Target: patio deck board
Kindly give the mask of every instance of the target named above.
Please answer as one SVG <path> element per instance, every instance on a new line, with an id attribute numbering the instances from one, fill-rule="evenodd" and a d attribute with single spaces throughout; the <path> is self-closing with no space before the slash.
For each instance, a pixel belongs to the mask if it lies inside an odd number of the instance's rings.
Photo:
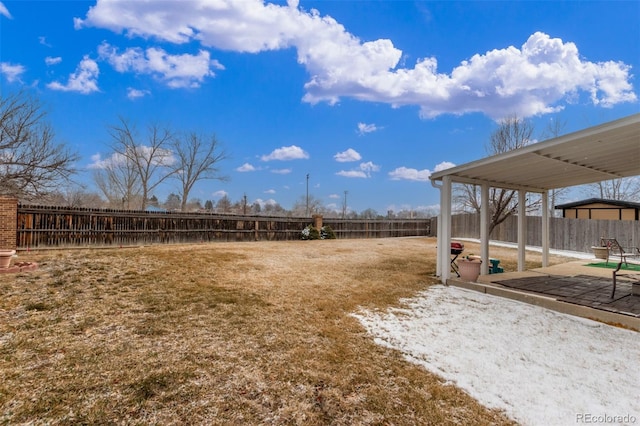
<path id="1" fill-rule="evenodd" d="M 539 275 L 534 276 L 493 281 L 493 283 L 516 290 L 549 296 L 554 298 L 558 301 L 575 304 L 640 318 L 640 296 L 631 295 L 631 283 L 627 281 L 618 281 L 615 297 L 611 299 L 612 279 L 594 276 L 584 275 L 570 276 Z"/>

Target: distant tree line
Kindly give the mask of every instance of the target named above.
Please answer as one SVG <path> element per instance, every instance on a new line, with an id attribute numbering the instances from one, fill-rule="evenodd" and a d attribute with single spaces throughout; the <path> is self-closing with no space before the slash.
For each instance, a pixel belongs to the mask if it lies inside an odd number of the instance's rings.
<path id="1" fill-rule="evenodd" d="M 216 201 L 212 200 L 202 200 L 198 198 L 191 198 L 185 204 L 179 194 L 171 193 L 163 200 L 159 199 L 153 194 L 147 202 L 146 209 L 150 210 L 175 212 L 179 211 L 236 215 L 283 217 L 306 217 L 306 202 L 297 201 L 291 209 L 286 209 L 277 202 L 269 201 L 265 202 L 259 201 L 249 202 L 246 197 L 234 201 L 226 195 Z M 437 209 L 403 209 L 398 211 L 390 210 L 382 214 L 371 208 L 359 212 L 349 209 L 344 216 L 342 211 L 322 205 L 317 198 L 310 196 L 310 214 L 320 214 L 327 218 L 366 219 L 414 219 L 429 218 L 437 215 Z M 128 202 L 111 202 L 103 198 L 99 193 L 87 191 L 75 186 L 74 189 L 53 192 L 47 196 L 38 200 L 36 204 L 73 207 L 94 208 L 133 209 L 127 206 Z"/>

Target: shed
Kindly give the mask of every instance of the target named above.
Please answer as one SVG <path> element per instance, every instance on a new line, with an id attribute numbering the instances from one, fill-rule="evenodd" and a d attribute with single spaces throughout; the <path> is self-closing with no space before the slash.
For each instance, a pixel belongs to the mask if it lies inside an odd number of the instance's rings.
<path id="1" fill-rule="evenodd" d="M 640 220 L 640 203 L 625 201 L 611 200 L 596 198 L 592 198 L 584 200 L 554 206 L 556 210 L 563 210 L 563 218 L 578 219 L 594 219 L 617 220 Z"/>

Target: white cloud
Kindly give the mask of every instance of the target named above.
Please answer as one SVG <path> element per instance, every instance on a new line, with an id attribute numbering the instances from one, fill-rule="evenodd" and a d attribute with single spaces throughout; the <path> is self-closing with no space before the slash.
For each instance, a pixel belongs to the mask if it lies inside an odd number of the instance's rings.
<path id="1" fill-rule="evenodd" d="M 101 155 L 100 153 L 96 153 L 89 158 L 91 158 L 91 162 L 87 167 L 87 168 L 92 169 L 98 169 L 105 168 L 101 166 L 102 160 Z"/>
<path id="2" fill-rule="evenodd" d="M 334 159 L 338 162 L 350 162 L 357 161 L 361 160 L 361 155 L 356 151 L 350 148 L 346 150 L 346 151 L 338 153 L 334 155 Z"/>
<path id="3" fill-rule="evenodd" d="M 372 162 L 367 162 L 365 163 L 361 163 L 357 169 L 350 170 L 346 171 L 340 171 L 335 174 L 343 177 L 354 178 L 370 178 L 372 172 L 376 172 L 380 170 L 380 166 L 375 164 Z"/>
<path id="4" fill-rule="evenodd" d="M 9 11 L 3 3 L 4 2 L 0 2 L 0 15 L 4 16 L 9 19 L 13 19 Z"/>
<path id="5" fill-rule="evenodd" d="M 91 163 L 86 167 L 89 169 L 106 169 L 119 166 L 126 164 L 127 161 L 125 156 L 118 153 L 114 153 L 110 156 L 103 159 L 101 154 L 98 153 L 91 156 Z"/>
<path id="6" fill-rule="evenodd" d="M 53 57 L 47 56 L 45 59 L 45 64 L 48 66 L 50 66 L 58 64 L 62 62 L 62 58 L 60 57 Z"/>
<path id="7" fill-rule="evenodd" d="M 376 172 L 380 170 L 380 166 L 377 165 L 372 162 L 368 161 L 370 162 L 362 163 L 360 165 L 360 169 L 368 173 L 372 172 Z"/>
<path id="8" fill-rule="evenodd" d="M 366 178 L 368 177 L 366 173 L 362 171 L 358 170 L 354 170 L 346 171 L 343 170 L 336 173 L 336 175 L 349 178 Z"/>
<path id="9" fill-rule="evenodd" d="M 339 199 L 342 197 L 338 194 L 330 194 L 328 197 L 331 199 Z"/>
<path id="10" fill-rule="evenodd" d="M 357 132 L 360 136 L 365 134 L 374 132 L 383 129 L 380 127 L 378 127 L 374 124 L 367 124 L 361 122 L 357 124 L 357 128 L 358 128 Z"/>
<path id="11" fill-rule="evenodd" d="M 129 72 L 151 75 L 162 81 L 171 88 L 194 88 L 199 87 L 206 77 L 212 77 L 216 75 L 211 68 L 220 69 L 224 68 L 219 62 L 210 59 L 210 53 L 201 49 L 197 55 L 184 54 L 180 55 L 171 55 L 159 48 L 149 48 L 145 50 L 138 48 L 129 48 L 120 54 L 117 48 L 103 42 L 98 48 L 100 58 L 106 60 L 120 73 Z"/>
<path id="12" fill-rule="evenodd" d="M 153 37 L 173 43 L 182 44 L 195 39 L 207 46 L 213 46 L 226 50 L 256 53 L 261 51 L 281 49 L 293 45 L 296 35 L 305 30 L 303 25 L 310 15 L 297 10 L 297 6 L 287 7 L 266 4 L 261 0 L 244 0 L 240 2 L 194 2 L 185 7 L 184 2 L 123 2 L 116 0 L 98 0 L 96 5 L 90 8 L 85 19 L 74 18 L 75 29 L 92 26 L 109 29 L 117 33 L 125 32 L 129 37 Z"/>
<path id="13" fill-rule="evenodd" d="M 140 145 L 137 149 L 141 157 L 147 159 L 151 158 L 151 155 L 154 155 L 154 161 L 151 163 L 155 165 L 166 166 L 170 166 L 176 163 L 177 160 L 172 151 L 168 149 L 153 149 L 152 147 L 144 145 Z"/>
<path id="14" fill-rule="evenodd" d="M 630 83 L 630 67 L 620 62 L 591 63 L 581 58 L 575 45 L 541 33 L 534 33 L 520 49 L 509 47 L 475 55 L 469 61 L 464 61 L 449 74 L 438 72 L 436 57 L 418 60 L 413 69 L 388 67 L 385 71 L 374 65 L 365 65 L 360 69 L 356 66 L 352 73 L 341 73 L 332 68 L 325 74 L 316 72 L 317 76 L 306 85 L 307 93 L 304 99 L 312 103 L 323 101 L 334 103 L 341 97 L 347 96 L 366 101 L 386 102 L 394 106 L 419 105 L 421 117 L 430 118 L 443 114 L 462 114 L 472 112 L 481 112 L 497 119 L 514 112 L 521 116 L 529 116 L 562 110 L 561 102 L 580 92 L 588 93 L 594 105 L 610 106 L 616 103 L 636 101 L 636 96 Z"/>
<path id="15" fill-rule="evenodd" d="M 47 87 L 54 90 L 80 92 L 78 93 L 87 94 L 98 91 L 97 79 L 99 75 L 99 68 L 96 62 L 85 55 L 84 57 L 77 67 L 75 72 L 70 75 L 67 84 L 62 84 L 58 82 L 53 82 L 48 84 Z"/>
<path id="16" fill-rule="evenodd" d="M 261 158 L 262 161 L 267 161 L 278 160 L 283 161 L 287 160 L 304 159 L 308 159 L 309 155 L 301 148 L 297 146 L 294 145 L 286 147 L 283 147 L 276 149 L 267 155 L 263 155 Z"/>
<path id="17" fill-rule="evenodd" d="M 330 203 L 325 205 L 325 207 L 329 210 L 338 212 L 339 211 L 338 206 L 336 203 Z M 350 209 L 347 210 L 350 211 Z"/>
<path id="18" fill-rule="evenodd" d="M 147 90 L 140 90 L 129 87 L 128 89 L 127 87 L 127 97 L 132 100 L 135 99 L 143 97 L 148 95 L 151 93 Z"/>
<path id="19" fill-rule="evenodd" d="M 126 156 L 120 153 L 114 152 L 108 157 L 103 159 L 100 153 L 95 154 L 91 156 L 91 163 L 86 167 L 90 169 L 103 169 L 121 166 L 125 164 L 129 161 Z M 170 166 L 176 163 L 176 159 L 172 151 L 166 149 L 154 150 L 155 159 L 151 164 L 162 166 Z M 142 158 L 150 158 L 152 148 L 143 144 L 137 148 Z"/>
<path id="20" fill-rule="evenodd" d="M 278 202 L 276 200 L 272 199 L 264 200 L 260 198 L 257 198 L 254 202 L 254 203 L 258 203 L 263 209 L 266 206 L 270 205 L 274 206 L 278 205 Z"/>
<path id="21" fill-rule="evenodd" d="M 243 165 L 236 168 L 236 171 L 241 172 L 252 172 L 257 170 L 254 166 L 249 163 L 244 163 Z"/>
<path id="22" fill-rule="evenodd" d="M 287 168 L 283 169 L 273 169 L 272 168 L 271 173 L 278 174 L 283 174 L 281 175 L 289 174 L 293 171 L 291 170 L 293 169 Z"/>
<path id="23" fill-rule="evenodd" d="M 451 168 L 456 166 L 454 163 L 446 161 L 445 161 L 436 165 L 434 171 L 437 172 Z"/>
<path id="24" fill-rule="evenodd" d="M 8 82 L 20 81 L 20 77 L 27 69 L 22 65 L 16 65 L 5 62 L 0 62 L 0 74 L 4 75 Z"/>
<path id="25" fill-rule="evenodd" d="M 412 181 L 425 182 L 429 181 L 429 179 L 432 173 L 429 169 L 418 170 L 413 168 L 409 168 L 402 166 L 388 173 L 389 177 L 393 180 L 407 180 Z M 446 161 L 439 163 L 435 168 L 435 172 L 447 169 L 455 166 L 455 164 Z"/>
<path id="26" fill-rule="evenodd" d="M 45 36 L 39 36 L 38 39 L 40 44 L 47 47 L 52 47 L 52 45 L 51 44 L 47 42 L 47 40 Z"/>
<path id="27" fill-rule="evenodd" d="M 222 190 L 218 190 L 218 191 L 211 193 L 212 197 L 217 198 L 222 198 L 228 195 L 227 191 Z"/>
<path id="28" fill-rule="evenodd" d="M 98 0 L 83 19 L 75 18 L 75 28 L 95 26 L 133 37 L 154 38 L 177 44 L 196 41 L 207 47 L 239 52 L 255 52 L 296 48 L 298 63 L 305 67 L 311 78 L 305 85 L 305 101 L 310 103 L 327 102 L 334 104 L 343 96 L 363 101 L 382 102 L 395 106 L 418 105 L 422 117 L 481 112 L 498 119 L 514 112 L 523 117 L 562 110 L 562 102 L 580 92 L 588 94 L 594 105 L 608 106 L 637 100 L 631 82 L 630 66 L 620 62 L 589 62 L 580 55 L 575 44 L 538 32 L 531 35 L 520 48 L 509 46 L 474 55 L 448 73 L 438 72 L 436 57 L 419 58 L 412 68 L 404 66 L 403 53 L 388 39 L 363 41 L 346 30 L 344 26 L 329 16 L 323 16 L 316 10 L 304 11 L 294 0 L 286 6 L 266 3 L 262 0 L 244 0 L 240 2 L 193 2 L 194 7 L 186 7 L 180 2 L 143 2 L 111 0 Z"/>
<path id="29" fill-rule="evenodd" d="M 429 180 L 431 173 L 428 169 L 420 170 L 409 168 L 403 167 L 399 167 L 392 171 L 388 174 L 392 180 L 405 180 L 418 181 L 425 182 Z"/>
<path id="30" fill-rule="evenodd" d="M 267 194 L 274 194 L 277 192 L 273 189 L 267 189 L 269 190 L 265 190 L 264 193 Z"/>

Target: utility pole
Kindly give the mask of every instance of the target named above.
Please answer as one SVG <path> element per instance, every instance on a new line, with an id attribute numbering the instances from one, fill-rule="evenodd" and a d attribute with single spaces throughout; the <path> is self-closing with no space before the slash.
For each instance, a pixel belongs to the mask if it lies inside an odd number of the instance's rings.
<path id="1" fill-rule="evenodd" d="M 306 216 L 309 216 L 309 175 L 307 172 L 306 177 Z"/>
<path id="2" fill-rule="evenodd" d="M 344 197 L 342 213 L 342 219 L 344 219 L 346 218 L 347 202 L 347 196 L 348 192 L 346 189 L 344 192 Z"/>

